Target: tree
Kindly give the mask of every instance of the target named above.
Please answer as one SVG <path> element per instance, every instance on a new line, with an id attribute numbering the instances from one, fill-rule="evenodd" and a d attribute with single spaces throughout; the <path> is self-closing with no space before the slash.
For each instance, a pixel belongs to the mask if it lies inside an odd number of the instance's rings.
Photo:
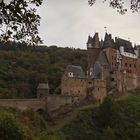
<path id="1" fill-rule="evenodd" d="M 126 2 L 125 0 L 101 0 L 104 2 L 108 2 L 110 6 L 111 7 L 115 9 L 117 9 L 117 11 L 121 14 L 125 14 L 127 12 L 127 8 L 124 7 L 126 6 L 124 6 Z M 130 4 L 130 8 L 132 11 L 133 12 L 139 12 L 140 10 L 140 0 L 129 0 Z M 88 0 L 89 5 L 91 5 L 91 6 L 96 3 L 96 0 Z"/>
<path id="2" fill-rule="evenodd" d="M 104 140 L 115 140 L 115 135 L 113 129 L 109 127 L 105 128 L 107 129 L 104 129 L 101 135 L 101 138 L 99 139 Z"/>
<path id="3" fill-rule="evenodd" d="M 18 124 L 16 119 L 15 119 L 14 115 L 5 111 L 1 110 L 0 111 L 0 139 L 3 140 L 25 140 L 26 138 L 25 134 L 23 130 L 19 124 Z"/>
<path id="4" fill-rule="evenodd" d="M 41 5 L 43 0 L 10 0 L 10 2 L 9 2 L 5 0 L 0 0 L 0 40 L 2 40 L 6 41 L 10 39 L 12 40 L 25 41 L 28 43 L 37 44 L 35 43 L 40 43 L 42 42 L 39 36 L 38 35 L 38 27 L 40 24 L 40 17 L 36 12 L 37 9 L 32 7 L 31 5 L 36 6 L 36 7 Z"/>

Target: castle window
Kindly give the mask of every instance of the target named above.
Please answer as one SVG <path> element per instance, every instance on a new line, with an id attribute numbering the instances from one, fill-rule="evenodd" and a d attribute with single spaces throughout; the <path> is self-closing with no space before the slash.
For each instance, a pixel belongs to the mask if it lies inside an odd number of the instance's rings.
<path id="1" fill-rule="evenodd" d="M 127 63 L 125 63 L 125 67 L 127 67 Z"/>
<path id="2" fill-rule="evenodd" d="M 91 84 L 91 82 L 87 82 L 90 84 Z"/>
<path id="3" fill-rule="evenodd" d="M 99 87 L 98 90 L 99 92 Z"/>
<path id="4" fill-rule="evenodd" d="M 110 74 L 114 74 L 114 72 L 112 71 L 110 71 Z"/>
<path id="5" fill-rule="evenodd" d="M 71 72 L 69 72 L 68 75 L 68 77 L 74 77 L 73 73 Z"/>
<path id="6" fill-rule="evenodd" d="M 136 68 L 136 65 L 134 63 L 134 68 Z"/>
<path id="7" fill-rule="evenodd" d="M 114 81 L 114 78 L 111 78 L 111 81 Z"/>
<path id="8" fill-rule="evenodd" d="M 131 64 L 128 65 L 131 67 Z"/>

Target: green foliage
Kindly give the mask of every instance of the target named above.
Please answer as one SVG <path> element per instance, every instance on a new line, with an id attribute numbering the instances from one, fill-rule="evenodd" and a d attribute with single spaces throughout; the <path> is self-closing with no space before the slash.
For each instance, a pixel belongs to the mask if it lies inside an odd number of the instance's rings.
<path id="1" fill-rule="evenodd" d="M 39 131 L 44 131 L 46 128 L 46 121 L 44 117 L 41 113 L 33 111 L 34 110 L 29 110 L 25 111 L 20 114 L 22 115 L 21 119 L 22 117 L 25 118 L 26 121 L 24 122 L 27 126 L 28 124 L 29 129 L 37 131 L 41 132 Z"/>
<path id="2" fill-rule="evenodd" d="M 39 136 L 34 138 L 33 140 L 64 140 L 66 139 L 62 136 L 58 135 L 49 136 L 47 133 L 43 132 L 39 135 Z"/>
<path id="3" fill-rule="evenodd" d="M 100 106 L 97 111 L 97 113 L 95 117 L 97 121 L 96 122 L 97 126 L 101 128 L 105 128 L 111 125 L 113 119 L 114 122 L 114 119 L 118 117 L 119 114 L 118 113 L 120 109 L 119 105 L 112 101 L 113 100 L 109 97 L 108 96 Z"/>
<path id="4" fill-rule="evenodd" d="M 63 129 L 64 134 L 68 140 L 95 140 L 99 139 L 100 140 L 133 140 L 139 140 L 140 138 L 140 96 L 133 96 L 124 101 L 115 102 L 109 98 L 105 99 L 105 101 L 97 108 L 93 110 L 83 110 L 82 113 L 80 112 L 75 121 L 74 121 Z"/>
<path id="5" fill-rule="evenodd" d="M 86 52 L 85 50 L 66 48 L 59 48 L 55 46 L 47 47 L 42 46 L 38 47 L 32 47 L 25 49 L 26 48 L 25 44 L 15 44 L 12 42 L 7 43 L 1 43 L 0 46 L 0 66 L 1 64 L 0 71 L 0 98 L 27 98 L 36 97 L 36 89 L 38 84 L 41 83 L 48 82 L 50 87 L 50 92 L 54 94 L 60 94 L 61 90 L 60 88 L 61 80 L 63 74 L 68 64 L 81 65 L 85 70 L 86 68 Z M 15 46 L 17 45 L 18 47 Z"/>
<path id="6" fill-rule="evenodd" d="M 27 110 L 23 112 L 20 111 L 15 109 L 1 108 L 0 109 L 0 140 L 33 140 L 34 137 L 38 138 L 40 140 L 43 136 L 44 140 L 47 134 L 46 132 L 44 133 L 42 132 L 46 131 L 46 121 L 44 117 L 43 117 L 41 113 L 36 112 L 32 110 Z M 60 138 L 62 136 L 56 135 L 54 135 L 54 138 L 56 137 Z M 52 138 L 53 136 L 49 136 L 49 138 Z"/>
<path id="7" fill-rule="evenodd" d="M 23 130 L 23 128 L 21 128 L 21 127 L 18 123 L 14 116 L 13 114 L 12 116 L 12 114 L 5 111 L 2 111 L 1 109 L 0 114 L 0 139 L 3 140 L 26 140 L 25 134 Z"/>
<path id="8" fill-rule="evenodd" d="M 17 91 L 13 89 L 14 90 L 9 90 L 6 88 L 0 88 L 0 99 L 6 99 L 10 98 L 10 99 L 18 97 L 17 96 Z"/>
<path id="9" fill-rule="evenodd" d="M 95 125 L 93 121 L 93 112 L 90 110 L 86 110 L 84 111 L 80 111 L 78 116 L 77 116 L 76 120 L 69 125 L 64 128 L 63 131 L 65 135 L 67 140 L 93 140 L 93 139 L 95 136 L 98 140 L 99 136 L 98 138 L 99 135 L 97 131 L 94 131 L 96 126 Z"/>
<path id="10" fill-rule="evenodd" d="M 102 2 L 108 2 L 110 7 L 114 8 L 112 9 L 117 9 L 117 13 L 118 12 L 123 15 L 124 14 L 127 12 L 128 7 L 128 3 L 124 0 L 102 0 Z M 139 3 L 140 5 L 140 1 L 138 0 L 129 0 L 129 6 L 133 13 L 134 12 L 139 12 L 140 8 Z M 91 6 L 96 3 L 97 0 L 88 0 L 89 5 Z"/>
<path id="11" fill-rule="evenodd" d="M 112 128 L 108 127 L 107 128 L 103 130 L 100 140 L 115 140 L 115 134 Z"/>
<path id="12" fill-rule="evenodd" d="M 36 12 L 37 9 L 32 7 L 30 6 L 34 4 L 34 7 L 36 6 L 40 6 L 42 4 L 42 0 L 12 0 L 8 1 L 2 0 L 0 2 L 0 29 L 2 28 L 0 36 L 0 40 L 6 41 L 11 39 L 21 41 L 25 41 L 29 43 L 40 43 L 41 41 L 40 37 L 38 35 L 38 27 L 40 24 L 40 17 Z"/>

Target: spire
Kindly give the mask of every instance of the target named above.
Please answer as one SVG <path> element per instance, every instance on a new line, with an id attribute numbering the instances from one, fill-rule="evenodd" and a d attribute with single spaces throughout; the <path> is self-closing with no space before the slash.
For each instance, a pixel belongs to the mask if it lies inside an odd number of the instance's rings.
<path id="1" fill-rule="evenodd" d="M 92 46 L 95 48 L 100 48 L 100 45 L 98 33 L 96 32 L 93 38 L 93 42 Z"/>
<path id="2" fill-rule="evenodd" d="M 107 27 L 105 25 L 104 30 L 105 28 L 105 33 L 107 33 Z"/>
<path id="3" fill-rule="evenodd" d="M 92 38 L 89 34 L 87 44 L 92 43 Z"/>
<path id="4" fill-rule="evenodd" d="M 100 48 L 100 43 L 98 33 L 96 32 L 93 38 L 90 36 L 88 38 L 87 44 L 87 48 Z"/>
<path id="5" fill-rule="evenodd" d="M 93 47 L 92 44 L 93 40 L 91 36 L 89 34 L 87 44 L 87 48 L 92 48 Z"/>
<path id="6" fill-rule="evenodd" d="M 111 34 L 108 34 L 106 31 L 105 38 L 103 44 L 103 48 L 110 48 L 114 47 L 114 40 L 112 38 Z"/>

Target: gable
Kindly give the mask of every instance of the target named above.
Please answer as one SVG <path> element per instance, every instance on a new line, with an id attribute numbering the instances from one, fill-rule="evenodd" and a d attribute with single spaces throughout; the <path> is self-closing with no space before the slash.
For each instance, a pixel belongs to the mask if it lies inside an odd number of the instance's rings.
<path id="1" fill-rule="evenodd" d="M 105 52 L 103 51 L 101 51 L 96 60 L 96 63 L 99 63 L 100 65 L 109 66 L 109 63 Z"/>

